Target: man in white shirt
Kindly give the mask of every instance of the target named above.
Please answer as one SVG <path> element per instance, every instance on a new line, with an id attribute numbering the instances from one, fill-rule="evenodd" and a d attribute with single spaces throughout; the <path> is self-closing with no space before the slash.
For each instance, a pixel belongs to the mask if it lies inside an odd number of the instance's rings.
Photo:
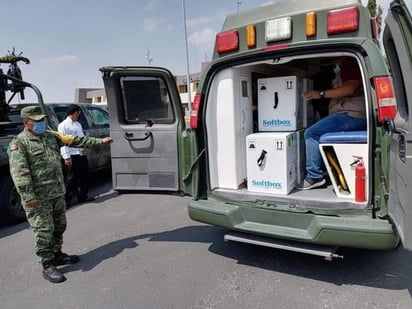
<path id="1" fill-rule="evenodd" d="M 66 173 L 68 176 L 68 182 L 66 196 L 66 203 L 69 207 L 72 196 L 76 195 L 79 203 L 93 201 L 94 198 L 88 196 L 89 177 L 87 156 L 86 153 L 86 149 L 82 148 L 75 148 L 66 146 L 62 146 L 60 151 L 66 168 Z M 82 137 L 84 134 L 82 127 L 79 121 L 78 122 L 81 112 L 81 107 L 73 103 L 68 109 L 66 119 L 61 122 L 58 126 L 58 131 L 65 134 Z"/>

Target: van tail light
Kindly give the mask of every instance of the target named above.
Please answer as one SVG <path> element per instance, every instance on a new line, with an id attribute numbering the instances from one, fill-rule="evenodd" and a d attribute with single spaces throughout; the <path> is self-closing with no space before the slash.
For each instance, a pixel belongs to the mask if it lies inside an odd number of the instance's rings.
<path id="1" fill-rule="evenodd" d="M 377 100 L 378 112 L 378 121 L 383 124 L 384 119 L 387 118 L 394 120 L 397 113 L 397 105 L 391 76 L 382 76 L 374 78 L 374 82 Z"/>
<path id="2" fill-rule="evenodd" d="M 328 35 L 335 34 L 350 32 L 358 30 L 359 26 L 359 7 L 351 7 L 347 8 L 329 11 L 327 17 L 327 31 Z"/>
<path id="3" fill-rule="evenodd" d="M 238 50 L 239 48 L 239 38 L 238 31 L 234 30 L 230 30 L 230 31 L 221 32 L 216 35 L 216 49 L 219 54 Z"/>
<path id="4" fill-rule="evenodd" d="M 378 29 L 377 18 L 375 17 L 371 17 L 371 27 L 372 29 L 373 37 L 377 42 L 379 39 L 379 34 Z"/>
<path id="5" fill-rule="evenodd" d="M 194 98 L 194 99 L 191 111 L 190 120 L 190 128 L 195 129 L 197 128 L 198 124 L 198 112 L 200 107 L 200 103 L 202 98 L 201 94 L 196 94 Z"/>

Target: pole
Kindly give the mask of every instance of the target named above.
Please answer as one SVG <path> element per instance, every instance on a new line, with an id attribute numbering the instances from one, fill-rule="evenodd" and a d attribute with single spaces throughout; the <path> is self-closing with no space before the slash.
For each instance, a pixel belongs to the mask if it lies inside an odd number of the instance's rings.
<path id="1" fill-rule="evenodd" d="M 187 34 L 186 21 L 185 2 L 185 0 L 182 0 L 183 13 L 184 21 L 185 42 L 186 50 L 186 58 L 187 72 L 186 76 L 187 80 L 188 106 L 189 116 L 191 115 L 192 105 L 191 95 L 190 82 L 189 64 L 188 47 Z"/>

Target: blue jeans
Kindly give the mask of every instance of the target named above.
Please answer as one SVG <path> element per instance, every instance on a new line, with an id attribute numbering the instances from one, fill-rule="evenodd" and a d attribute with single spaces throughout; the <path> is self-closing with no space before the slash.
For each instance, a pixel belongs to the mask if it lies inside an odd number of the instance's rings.
<path id="1" fill-rule="evenodd" d="M 367 120 L 350 116 L 346 113 L 334 113 L 320 120 L 305 130 L 304 134 L 306 150 L 306 165 L 307 177 L 314 179 L 319 179 L 323 178 L 323 174 L 322 169 L 323 163 L 319 148 L 319 140 L 322 135 L 329 132 L 350 131 L 366 130 L 366 121 Z"/>

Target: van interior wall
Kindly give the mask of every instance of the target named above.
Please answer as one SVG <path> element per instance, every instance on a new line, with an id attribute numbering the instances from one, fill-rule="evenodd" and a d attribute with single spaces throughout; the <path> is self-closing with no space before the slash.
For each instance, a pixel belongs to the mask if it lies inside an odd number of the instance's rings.
<path id="1" fill-rule="evenodd" d="M 285 64 L 275 65 L 266 63 L 252 64 L 248 66 L 226 68 L 217 73 L 210 88 L 206 113 L 210 189 L 217 194 L 221 193 L 236 199 L 255 199 L 263 196 L 266 200 L 283 201 L 292 201 L 298 203 L 304 200 L 306 205 L 311 204 L 315 207 L 322 207 L 323 201 L 326 207 L 330 207 L 330 203 L 334 201 L 334 207 L 341 208 L 353 207 L 362 208 L 365 204 L 354 203 L 353 198 L 346 198 L 342 195 L 337 196 L 332 185 L 328 185 L 326 189 L 321 189 L 305 191 L 298 191 L 294 189 L 289 193 L 285 195 L 249 192 L 247 188 L 247 176 L 246 144 L 247 136 L 259 132 L 258 125 L 258 110 L 257 81 L 262 78 L 289 76 L 296 76 L 303 79 L 312 79 L 312 87 L 323 87 L 329 83 L 330 77 L 326 72 L 330 72 L 332 60 L 331 58 L 312 58 L 307 60 L 296 60 Z M 310 107 L 316 107 L 307 111 L 313 114 L 311 118 L 314 123 L 327 114 L 327 102 L 304 102 Z M 304 173 L 305 168 L 304 151 L 303 130 L 299 130 L 298 153 L 303 154 L 296 162 L 297 169 Z M 345 164 L 352 159 L 345 158 Z"/>

